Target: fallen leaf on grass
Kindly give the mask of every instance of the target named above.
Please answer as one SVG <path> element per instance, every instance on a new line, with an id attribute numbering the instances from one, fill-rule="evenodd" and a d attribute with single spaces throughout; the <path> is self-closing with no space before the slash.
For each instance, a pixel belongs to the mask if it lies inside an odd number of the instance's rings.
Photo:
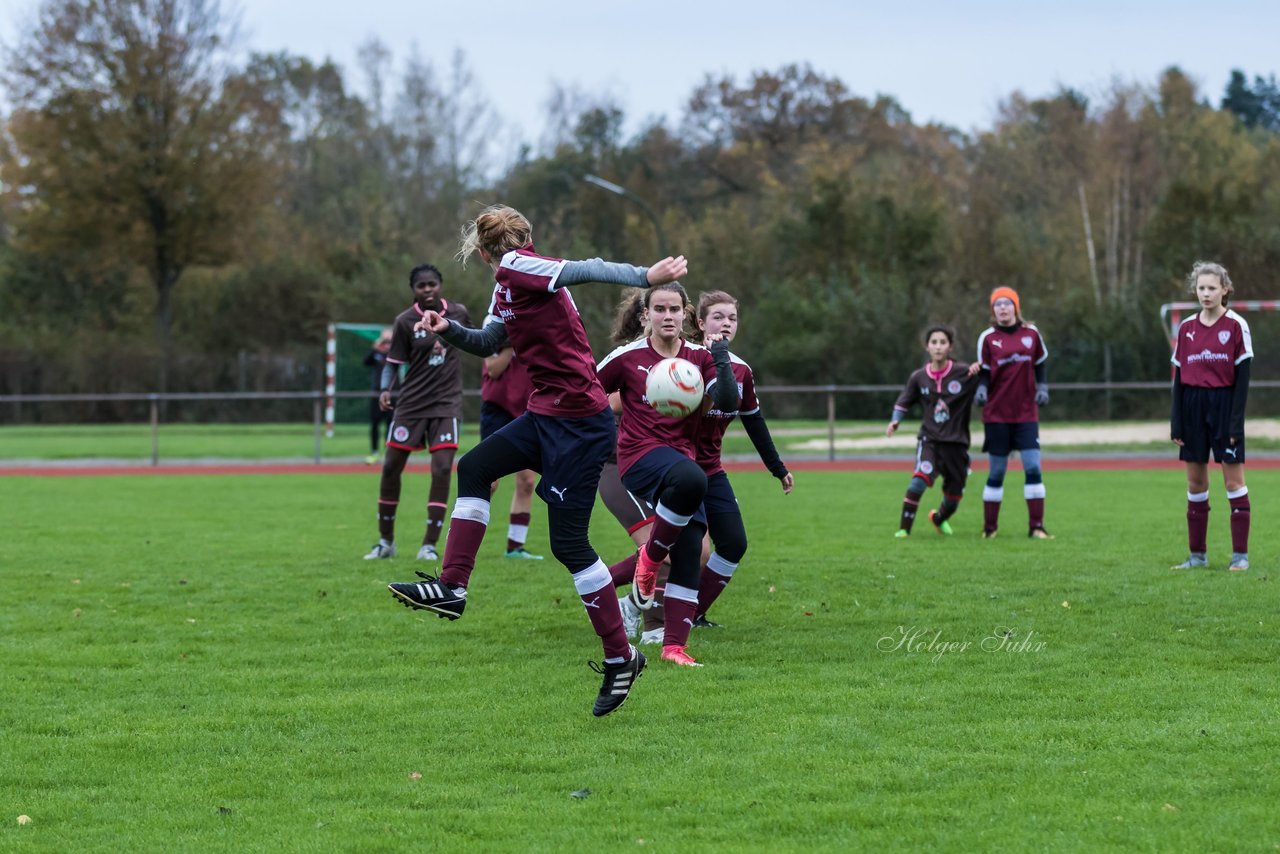
<path id="1" fill-rule="evenodd" d="M 582 789 L 571 792 L 571 797 L 578 799 L 584 799 L 590 796 L 591 792 L 589 788 Z"/>
<path id="2" fill-rule="evenodd" d="M 768 587 L 768 592 L 770 593 L 774 593 L 776 592 L 776 588 L 773 584 Z"/>
<path id="3" fill-rule="evenodd" d="M 186 622 L 190 624 L 193 624 L 197 622 L 196 619 L 192 618 L 187 618 Z"/>
<path id="4" fill-rule="evenodd" d="M 813 616 L 813 612 L 803 612 L 803 616 L 809 617 Z"/>
<path id="5" fill-rule="evenodd" d="M 77 585 L 81 583 L 81 579 L 73 579 L 71 583 Z"/>
<path id="6" fill-rule="evenodd" d="M 1170 803 L 1165 803 L 1163 806 L 1163 810 L 1172 812 L 1174 811 L 1178 811 L 1178 808 L 1174 805 Z"/>
<path id="7" fill-rule="evenodd" d="M 76 608 L 73 612 L 73 617 L 78 618 L 82 615 L 82 610 L 78 608 Z"/>
<path id="8" fill-rule="evenodd" d="M 1069 601 L 1064 600 L 1061 604 L 1061 605 L 1064 609 L 1068 609 L 1071 607 Z"/>
<path id="9" fill-rule="evenodd" d="M 408 776 L 409 779 L 414 781 L 422 779 L 423 775 L 419 772 L 415 771 L 416 772 L 411 772 Z"/>
<path id="10" fill-rule="evenodd" d="M 32 819 L 27 815 L 24 814 L 17 817 L 17 822 L 20 826 L 24 826 L 31 823 Z"/>

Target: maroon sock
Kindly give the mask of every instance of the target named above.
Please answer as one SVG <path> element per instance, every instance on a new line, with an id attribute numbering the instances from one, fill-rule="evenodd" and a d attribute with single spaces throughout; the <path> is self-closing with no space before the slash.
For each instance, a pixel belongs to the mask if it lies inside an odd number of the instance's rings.
<path id="1" fill-rule="evenodd" d="M 454 517 L 451 521 L 449 535 L 446 539 L 445 551 L 440 581 L 452 587 L 467 587 L 475 562 L 475 558 L 488 527 L 478 520 Z"/>
<path id="2" fill-rule="evenodd" d="M 911 531 L 919 506 L 920 496 L 910 492 L 908 492 L 904 498 L 901 514 L 900 523 L 900 528 L 909 532 Z"/>
<path id="3" fill-rule="evenodd" d="M 1251 514 L 1251 508 L 1249 499 L 1247 494 L 1230 499 L 1231 514 L 1230 519 L 1230 524 L 1233 552 L 1243 554 L 1248 553 L 1248 543 Z"/>
<path id="4" fill-rule="evenodd" d="M 680 534 L 687 525 L 687 518 L 683 524 L 676 524 L 664 519 L 662 514 L 655 516 L 649 539 L 645 546 L 646 553 L 652 562 L 656 564 L 662 562 L 666 559 Z"/>
<path id="5" fill-rule="evenodd" d="M 444 520 L 448 505 L 441 503 L 429 502 L 427 510 L 427 525 L 424 535 L 423 544 L 437 545 L 443 528 Z"/>
<path id="6" fill-rule="evenodd" d="M 605 658 L 626 659 L 630 658 L 630 644 L 623 626 L 621 610 L 611 584 L 607 584 L 598 590 L 580 596 L 594 629 L 602 641 Z"/>
<path id="7" fill-rule="evenodd" d="M 526 531 L 531 521 L 531 513 L 511 513 L 509 517 L 509 533 L 507 543 L 507 552 L 514 551 L 523 547 L 525 542 L 524 538 L 518 541 L 511 537 L 511 529 L 518 527 Z"/>
<path id="8" fill-rule="evenodd" d="M 1028 509 L 1030 528 L 1042 528 L 1044 516 L 1044 498 L 1027 498 L 1026 501 Z"/>
<path id="9" fill-rule="evenodd" d="M 686 646 L 697 610 L 697 605 L 683 599 L 669 598 L 665 600 L 664 631 L 663 646 Z"/>
<path id="10" fill-rule="evenodd" d="M 983 505 L 984 509 L 984 532 L 994 532 L 998 527 L 998 519 L 1002 502 L 996 501 L 984 501 Z"/>
<path id="11" fill-rule="evenodd" d="M 1188 538 L 1189 552 L 1203 554 L 1207 552 L 1207 533 L 1210 508 L 1208 499 L 1201 501 L 1189 500 L 1187 512 Z"/>
<path id="12" fill-rule="evenodd" d="M 623 586 L 633 582 L 638 554 L 634 551 L 632 554 L 608 568 L 615 588 Z"/>
<path id="13" fill-rule="evenodd" d="M 396 511 L 399 502 L 378 499 L 378 520 L 379 536 L 388 542 L 394 542 L 394 535 Z"/>
<path id="14" fill-rule="evenodd" d="M 697 608 L 695 613 L 699 616 L 704 616 L 719 596 L 725 589 L 731 578 L 709 570 L 704 566 L 700 577 Z"/>

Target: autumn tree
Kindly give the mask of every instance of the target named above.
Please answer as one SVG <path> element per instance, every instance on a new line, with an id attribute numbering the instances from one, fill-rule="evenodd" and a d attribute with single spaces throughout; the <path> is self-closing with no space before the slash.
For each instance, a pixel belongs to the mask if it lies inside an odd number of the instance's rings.
<path id="1" fill-rule="evenodd" d="M 196 264 L 217 264 L 234 256 L 245 226 L 251 223 L 268 175 L 253 122 L 247 121 L 253 94 L 231 63 L 235 24 L 214 0 L 44 0 L 33 23 L 6 57 L 4 77 L 13 109 L 3 167 L 15 242 L 49 257 L 65 252 L 91 256 L 103 264 L 122 263 L 144 273 L 155 290 L 155 321 L 160 346 L 158 387 L 167 390 L 172 349 L 172 293 L 186 270 Z"/>

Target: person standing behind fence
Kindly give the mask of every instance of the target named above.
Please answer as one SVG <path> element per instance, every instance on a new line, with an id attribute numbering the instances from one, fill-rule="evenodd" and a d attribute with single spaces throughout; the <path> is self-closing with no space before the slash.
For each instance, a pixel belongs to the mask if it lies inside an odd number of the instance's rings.
<path id="1" fill-rule="evenodd" d="M 364 461 L 370 465 L 377 463 L 379 451 L 384 440 L 383 426 L 390 424 L 391 413 L 382 408 L 380 399 L 382 386 L 382 372 L 391 343 L 392 333 L 391 328 L 385 328 L 380 334 L 363 360 L 364 365 L 370 368 L 372 390 L 376 393 L 369 401 L 370 435 L 370 453 Z"/>
<path id="2" fill-rule="evenodd" d="M 1245 454 L 1244 415 L 1253 355 L 1250 328 L 1242 317 L 1226 307 L 1234 289 L 1226 268 L 1216 263 L 1196 262 L 1187 280 L 1202 309 L 1180 325 L 1171 361 L 1174 367 L 1172 395 L 1171 438 L 1179 447 L 1179 458 L 1186 463 L 1187 478 L 1189 558 L 1172 569 L 1207 568 L 1207 532 L 1210 507 L 1208 464 L 1210 452 L 1222 468 L 1230 509 L 1232 552 L 1229 570 L 1242 571 L 1249 569 L 1248 546 L 1251 511 L 1244 474 Z"/>
<path id="3" fill-rule="evenodd" d="M 970 369 L 981 377 L 974 399 L 982 407 L 985 432 L 983 449 L 989 456 L 989 475 L 983 492 L 984 508 L 984 538 L 996 536 L 1009 455 L 1014 450 L 1019 451 L 1025 476 L 1024 494 L 1029 516 L 1028 536 L 1037 539 L 1052 539 L 1044 526 L 1045 489 L 1042 478 L 1039 439 L 1039 408 L 1049 402 L 1046 368 L 1048 353 L 1038 329 L 1023 319 L 1018 293 L 1011 287 L 996 287 L 990 295 L 992 325 L 979 336 L 977 350 L 978 362 Z"/>
<path id="4" fill-rule="evenodd" d="M 449 302 L 442 297 L 443 276 L 433 264 L 415 266 L 408 277 L 415 302 L 397 317 L 393 325 L 392 342 L 386 358 L 379 402 L 384 410 L 394 409 L 388 437 L 378 499 L 379 540 L 364 558 L 368 560 L 392 558 L 396 553 L 394 534 L 403 471 L 412 452 L 428 449 L 431 457 L 431 483 L 428 497 L 426 530 L 416 559 L 439 560 L 436 546 L 441 535 L 449 494 L 454 456 L 458 447 L 461 423 L 462 387 L 461 363 L 456 349 L 432 332 L 416 326 L 428 310 L 470 328 L 473 324 L 465 305 Z M 402 381 L 399 375 L 399 366 L 409 365 Z"/>
<path id="5" fill-rule="evenodd" d="M 533 387 L 523 362 L 516 356 L 512 347 L 507 346 L 495 354 L 484 359 L 482 372 L 480 422 L 480 436 L 482 441 L 524 413 Z M 536 472 L 526 469 L 515 473 L 515 485 L 509 512 L 508 534 L 505 554 L 506 558 L 542 560 L 543 556 L 530 553 L 525 549 L 531 517 L 532 497 L 536 482 Z M 497 490 L 496 480 L 492 489 Z"/>
<path id="6" fill-rule="evenodd" d="M 939 509 L 929 511 L 929 520 L 940 535 L 951 535 L 953 531 L 948 520 L 957 510 L 965 488 L 969 466 L 970 416 L 978 379 L 970 373 L 968 364 L 950 359 L 955 335 L 950 327 L 938 324 L 930 326 L 923 337 L 929 362 L 912 373 L 895 404 L 885 435 L 892 436 L 911 407 L 919 401 L 923 416 L 918 436 L 915 468 L 904 498 L 899 529 L 894 536 L 901 539 L 910 535 L 921 498 L 939 474 L 943 479 L 943 496 Z"/>

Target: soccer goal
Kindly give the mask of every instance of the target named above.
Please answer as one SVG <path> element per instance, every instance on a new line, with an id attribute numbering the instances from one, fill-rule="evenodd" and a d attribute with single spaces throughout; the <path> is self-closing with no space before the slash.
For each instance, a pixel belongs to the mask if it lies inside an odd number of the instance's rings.
<path id="1" fill-rule="evenodd" d="M 383 330 L 390 327 L 380 324 L 332 323 L 328 325 L 325 370 L 325 428 L 327 437 L 333 437 L 335 422 L 358 423 L 368 421 L 369 405 L 366 399 L 358 397 L 337 398 L 337 393 L 341 391 L 372 392 L 370 368 L 364 365 L 364 359 Z"/>

